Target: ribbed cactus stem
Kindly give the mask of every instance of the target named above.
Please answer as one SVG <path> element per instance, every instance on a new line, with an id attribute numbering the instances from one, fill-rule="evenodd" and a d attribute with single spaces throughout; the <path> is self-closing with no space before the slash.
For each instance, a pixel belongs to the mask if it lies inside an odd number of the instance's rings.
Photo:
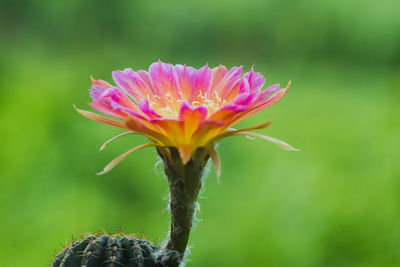
<path id="1" fill-rule="evenodd" d="M 191 228 L 192 228 L 193 219 L 196 208 L 198 195 L 202 185 L 202 176 L 205 165 L 209 157 L 207 151 L 200 147 L 193 155 L 188 163 L 183 164 L 178 152 L 175 148 L 159 148 L 156 149 L 164 162 L 164 170 L 169 182 L 170 196 L 171 228 L 169 234 L 169 238 L 160 253 L 159 260 L 167 266 L 178 266 L 184 256 L 188 242 Z"/>
<path id="2" fill-rule="evenodd" d="M 51 267 L 115 267 L 119 266 L 134 267 L 166 267 L 157 263 L 155 258 L 158 253 L 158 248 L 146 240 L 138 239 L 131 235 L 116 234 L 118 235 L 105 235 L 101 236 L 91 235 L 87 237 L 83 240 L 74 242 L 66 247 L 58 254 L 56 256 L 52 263 Z"/>

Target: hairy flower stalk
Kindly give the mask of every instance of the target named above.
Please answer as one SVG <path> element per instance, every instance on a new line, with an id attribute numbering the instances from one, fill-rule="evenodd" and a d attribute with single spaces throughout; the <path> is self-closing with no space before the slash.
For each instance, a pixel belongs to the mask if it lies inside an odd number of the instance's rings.
<path id="1" fill-rule="evenodd" d="M 182 163 L 178 151 L 174 148 L 169 149 L 161 148 L 156 148 L 164 163 L 164 170 L 169 182 L 170 194 L 171 227 L 168 240 L 161 251 L 159 257 L 159 261 L 166 266 L 177 266 L 184 256 L 189 238 L 197 203 L 197 197 L 202 185 L 202 175 L 204 167 L 209 157 L 207 151 L 200 147 L 194 154 L 192 158 L 186 165 Z"/>
<path id="2" fill-rule="evenodd" d="M 281 88 L 278 83 L 262 90 L 265 82 L 264 77 L 252 69 L 242 75 L 242 67 L 234 67 L 229 70 L 221 65 L 212 69 L 207 66 L 197 69 L 183 65 L 171 65 L 159 61 L 152 64 L 148 71 L 127 69 L 113 72 L 113 78 L 117 86 L 112 85 L 105 81 L 92 79 L 90 94 L 92 101 L 89 106 L 114 119 L 76 108 L 79 113 L 92 120 L 127 130 L 104 143 L 100 150 L 119 138 L 133 134 L 144 135 L 150 142 L 136 146 L 111 161 L 99 174 L 105 174 L 133 152 L 146 147 L 154 146 L 164 162 L 165 173 L 168 179 L 170 190 L 171 227 L 168 241 L 158 254 L 157 262 L 163 266 L 178 266 L 184 256 L 196 207 L 196 200 L 202 184 L 201 176 L 206 163 L 210 157 L 214 165 L 218 181 L 221 173 L 220 159 L 214 147 L 217 142 L 229 136 L 244 136 L 266 140 L 273 143 L 286 150 L 293 151 L 297 150 L 281 140 L 249 131 L 267 128 L 272 123 L 269 121 L 243 129 L 234 129 L 232 126 L 273 105 L 285 95 L 289 87 Z"/>

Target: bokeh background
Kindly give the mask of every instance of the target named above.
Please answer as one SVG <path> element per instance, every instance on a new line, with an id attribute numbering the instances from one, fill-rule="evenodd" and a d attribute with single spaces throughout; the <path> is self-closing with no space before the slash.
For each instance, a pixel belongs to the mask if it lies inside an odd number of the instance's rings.
<path id="1" fill-rule="evenodd" d="M 273 126 L 260 132 L 283 139 L 302 151 L 286 152 L 265 141 L 234 137 L 221 141 L 218 148 L 222 159 L 222 183 L 218 185 L 211 169 L 201 203 L 200 221 L 191 236 L 190 266 L 335 266 L 367 267 L 400 266 L 400 4 L 398 0 L 307 1 L 247 0 L 160 1 L 0 0 L 0 266 L 49 266 L 54 254 L 65 242 L 86 232 L 107 231 L 144 232 L 148 239 L 161 242 L 168 231 L 167 183 L 153 148 L 134 153 L 106 176 L 95 176 L 111 159 L 145 140 L 139 136 L 130 136 L 113 143 L 104 151 L 98 152 L 99 145 L 121 131 L 84 119 L 73 110 L 72 103 L 87 109 L 90 76 L 111 81 L 111 71 L 124 68 L 145 69 L 155 60 L 196 66 L 224 64 L 228 66 L 243 65 L 246 71 L 255 63 L 255 70 L 265 74 L 268 84 L 293 82 L 291 89 L 282 101 L 240 125 L 248 126 L 270 119 L 274 120 Z"/>

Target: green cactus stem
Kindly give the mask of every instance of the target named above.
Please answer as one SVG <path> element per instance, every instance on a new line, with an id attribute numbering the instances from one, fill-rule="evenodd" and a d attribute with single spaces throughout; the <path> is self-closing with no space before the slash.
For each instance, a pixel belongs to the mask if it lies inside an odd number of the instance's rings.
<path id="1" fill-rule="evenodd" d="M 169 233 L 168 240 L 163 246 L 159 253 L 158 260 L 163 266 L 178 266 L 184 257 L 189 238 L 197 203 L 197 198 L 202 185 L 202 177 L 203 171 L 209 157 L 207 150 L 203 148 L 197 149 L 190 160 L 186 165 L 182 163 L 178 150 L 175 148 L 167 148 L 157 147 L 157 150 L 164 163 L 164 170 L 169 182 L 170 194 L 170 202 L 169 206 L 171 214 L 171 228 Z"/>
<path id="2" fill-rule="evenodd" d="M 119 266 L 130 267 L 154 267 L 159 266 L 156 262 L 155 258 L 158 251 L 157 247 L 153 246 L 150 242 L 130 236 L 104 236 L 98 237 L 91 235 L 83 240 L 75 242 L 65 247 L 61 253 L 57 254 L 51 266 L 56 267 L 115 267 Z"/>

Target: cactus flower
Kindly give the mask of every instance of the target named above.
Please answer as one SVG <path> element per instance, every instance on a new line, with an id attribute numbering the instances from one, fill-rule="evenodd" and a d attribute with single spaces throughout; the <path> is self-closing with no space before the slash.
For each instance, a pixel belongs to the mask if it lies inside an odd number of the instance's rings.
<path id="1" fill-rule="evenodd" d="M 283 88 L 276 84 L 263 89 L 265 82 L 263 75 L 254 71 L 252 67 L 249 72 L 242 74 L 242 67 L 234 67 L 229 69 L 221 65 L 212 69 L 207 65 L 199 69 L 183 65 L 172 65 L 159 61 L 151 64 L 148 71 L 127 69 L 114 71 L 112 76 L 116 85 L 112 85 L 105 81 L 92 79 L 92 85 L 90 91 L 90 96 L 93 100 L 89 105 L 97 111 L 113 118 L 104 117 L 92 112 L 76 109 L 79 113 L 93 120 L 123 129 L 128 131 L 113 138 L 105 143 L 102 148 L 119 137 L 129 134 L 141 134 L 150 139 L 151 143 L 143 144 L 128 151 L 112 161 L 100 174 L 107 172 L 128 155 L 137 150 L 147 146 L 168 147 L 175 147 L 178 151 L 183 164 L 187 163 L 198 148 L 202 147 L 207 149 L 219 175 L 219 159 L 214 147 L 215 143 L 225 137 L 239 135 L 261 138 L 270 141 L 287 150 L 297 150 L 284 142 L 268 136 L 248 132 L 246 131 L 269 127 L 270 121 L 251 127 L 237 130 L 232 128 L 237 123 L 271 106 L 283 97 L 289 88 L 290 82 L 287 87 Z"/>
<path id="2" fill-rule="evenodd" d="M 104 149 L 109 143 L 121 137 L 131 134 L 139 134 L 148 138 L 150 142 L 135 147 L 114 159 L 99 174 L 104 174 L 133 152 L 146 147 L 154 146 L 164 164 L 164 171 L 168 181 L 170 192 L 169 208 L 171 215 L 171 222 L 167 240 L 158 248 L 138 240 L 126 238 L 119 240 L 106 236 L 101 238 L 91 237 L 68 247 L 55 257 L 52 267 L 65 266 L 69 267 L 88 266 L 103 259 L 112 265 L 122 265 L 174 267 L 182 266 L 185 260 L 190 233 L 198 205 L 197 198 L 202 187 L 204 168 L 210 157 L 214 165 L 218 180 L 220 175 L 220 159 L 214 147 L 219 140 L 231 136 L 245 136 L 267 140 L 286 150 L 297 150 L 284 142 L 272 137 L 250 132 L 268 127 L 272 122 L 268 121 L 251 127 L 239 129 L 231 128 L 237 123 L 269 107 L 281 99 L 289 89 L 290 81 L 286 88 L 280 88 L 279 83 L 263 89 L 265 81 L 262 75 L 251 70 L 242 75 L 242 67 L 227 68 L 221 65 L 211 69 L 207 65 L 199 69 L 182 65 L 172 65 L 159 61 L 152 64 L 148 71 L 127 69 L 112 72 L 115 86 L 103 80 L 92 79 L 92 85 L 90 91 L 91 107 L 106 116 L 76 108 L 79 113 L 92 120 L 127 130 L 105 142 L 100 150 Z M 86 246 L 82 255 L 76 252 Z M 146 261 L 143 256 L 146 251 Z"/>

